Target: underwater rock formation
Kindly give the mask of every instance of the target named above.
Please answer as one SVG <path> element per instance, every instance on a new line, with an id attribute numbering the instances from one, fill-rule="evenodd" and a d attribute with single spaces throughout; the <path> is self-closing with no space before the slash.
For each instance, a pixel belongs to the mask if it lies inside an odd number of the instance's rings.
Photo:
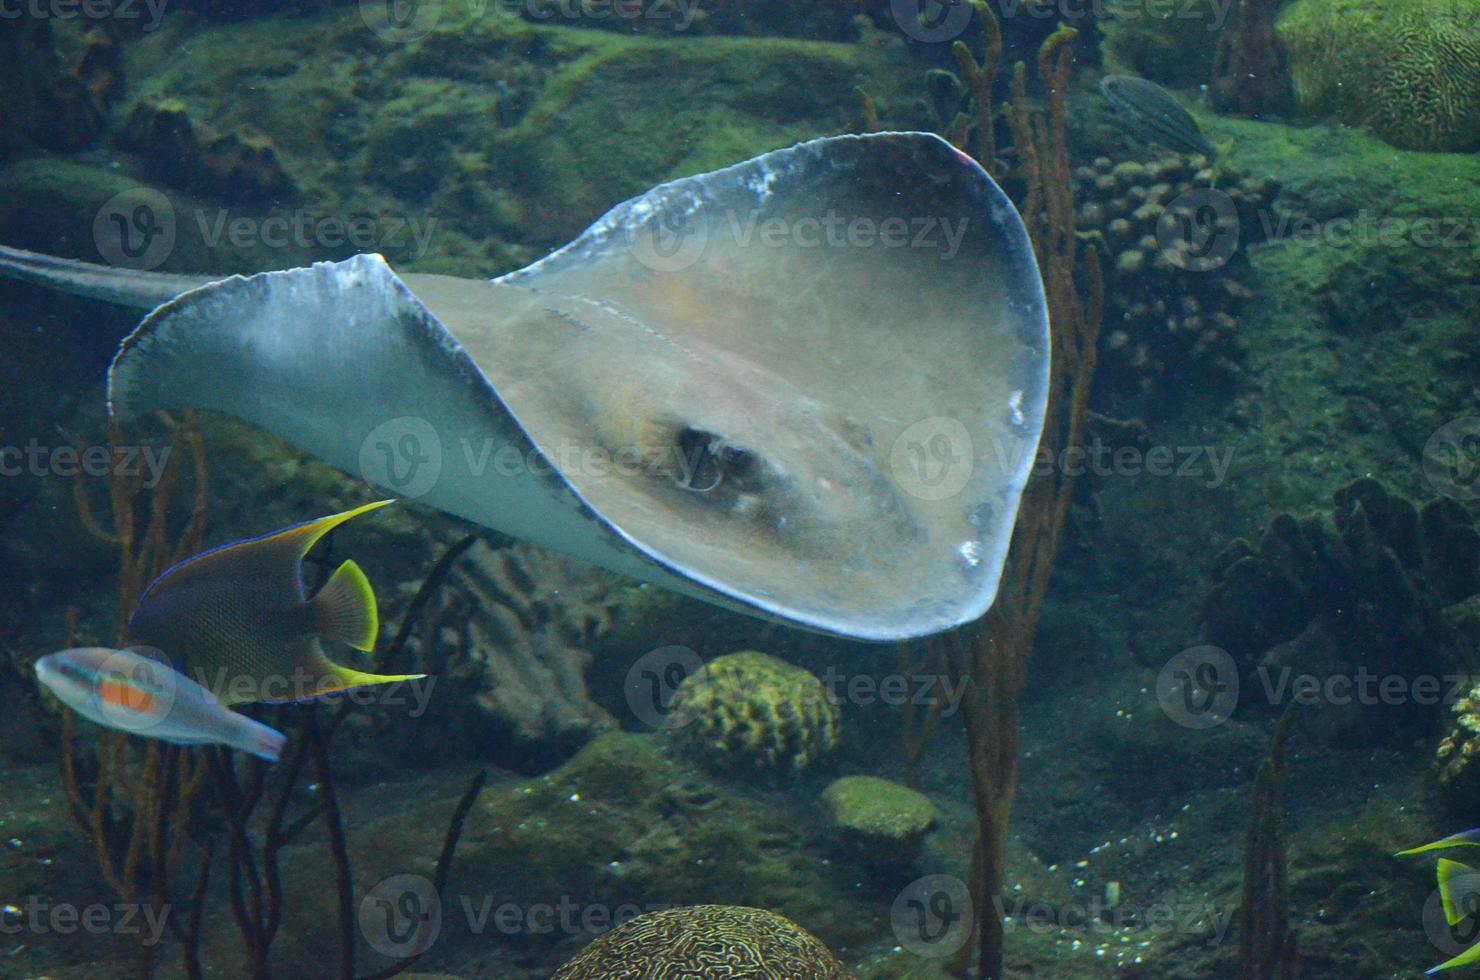
<path id="1" fill-rule="evenodd" d="M 925 835 L 937 820 L 937 808 L 924 794 L 884 779 L 865 776 L 849 776 L 834 780 L 823 793 L 822 802 L 828 813 L 830 826 L 846 849 L 869 865 L 907 868 L 919 856 Z"/>
<path id="2" fill-rule="evenodd" d="M 1209 640 L 1231 653 L 1244 670 L 1273 666 L 1349 676 L 1361 669 L 1377 675 L 1435 673 L 1463 657 L 1453 626 L 1442 610 L 1480 592 L 1480 533 L 1464 507 L 1446 498 L 1419 507 L 1389 492 L 1377 480 L 1361 479 L 1334 493 L 1331 518 L 1279 515 L 1269 524 L 1257 546 L 1240 538 L 1215 560 L 1214 585 L 1202 605 Z M 1428 707 L 1406 698 L 1415 717 L 1428 717 Z"/>
<path id="3" fill-rule="evenodd" d="M 702 977 L 708 980 L 852 980 L 853 976 L 820 941 L 792 921 L 766 910 L 732 906 L 708 905 L 663 910 L 640 915 L 598 938 L 556 972 L 552 980 L 643 980 L 654 977 Z"/>
<path id="4" fill-rule="evenodd" d="M 1383 139 L 1399 149 L 1464 152 L 1480 147 L 1480 8 L 1471 0 L 1297 0 L 1280 15 L 1275 30 L 1289 53 L 1289 66 L 1300 111 L 1311 116 L 1333 115 L 1348 125 L 1369 126 Z"/>
<path id="5" fill-rule="evenodd" d="M 242 201 L 295 197 L 296 184 L 286 170 L 270 138 L 243 125 L 228 133 L 217 133 L 206 126 L 192 121 L 183 100 L 150 96 L 134 106 L 114 139 L 119 148 L 143 156 L 153 177 L 170 186 Z"/>
<path id="6" fill-rule="evenodd" d="M 1075 172 L 1080 234 L 1101 244 L 1106 252 L 1107 283 L 1101 366 L 1111 377 L 1099 390 L 1139 392 L 1165 398 L 1186 390 L 1193 381 L 1225 380 L 1239 373 L 1238 321 L 1241 310 L 1254 293 L 1242 280 L 1248 267 L 1245 247 L 1262 239 L 1263 225 L 1257 216 L 1271 205 L 1279 190 L 1277 181 L 1224 172 L 1218 179 L 1202 158 L 1170 155 L 1149 164 L 1100 157 Z"/>
<path id="7" fill-rule="evenodd" d="M 1274 115 L 1283 116 L 1290 111 L 1292 99 L 1284 49 L 1275 33 L 1274 22 L 1284 0 L 1238 0 L 1232 19 L 1219 36 L 1210 91 L 1215 104 L 1223 111 L 1258 118 Z"/>
<path id="8" fill-rule="evenodd" d="M 557 22 L 623 33 L 657 35 L 704 35 L 709 34 L 796 37 L 819 40 L 854 41 L 863 27 L 857 20 L 878 7 L 867 0 L 836 0 L 828 4 L 804 5 L 788 0 L 629 0 L 625 2 L 575 4 L 567 0 L 530 0 L 520 5 L 521 15 L 535 23 Z"/>
<path id="9" fill-rule="evenodd" d="M 1219 0 L 1185 0 L 1175 5 L 1147 5 L 1129 8 L 1118 14 L 1111 4 L 1111 14 L 1101 22 L 1104 35 L 1104 47 L 1107 65 L 1169 86 L 1184 87 L 1200 85 L 1208 80 L 1208 70 L 1221 37 L 1215 28 L 1221 18 Z"/>
<path id="10" fill-rule="evenodd" d="M 425 641 L 417 645 L 421 667 L 455 690 L 462 710 L 474 712 L 490 731 L 490 737 L 533 756 L 568 755 L 598 733 L 617 727 L 611 715 L 591 699 L 585 682 L 593 644 L 612 629 L 617 602 L 611 574 L 520 542 L 496 548 L 480 539 L 465 554 L 427 611 Z"/>
<path id="11" fill-rule="evenodd" d="M 0 43 L 0 80 L 6 93 L 8 122 L 0 134 L 0 161 L 11 146 L 23 137 L 57 153 L 70 153 L 91 146 L 106 127 L 110 106 L 122 89 L 122 55 L 111 34 L 101 28 L 91 28 L 82 39 L 82 51 L 74 66 L 66 67 L 54 41 L 51 22 L 41 18 L 26 18 L 8 23 Z"/>
<path id="12" fill-rule="evenodd" d="M 741 651 L 717 658 L 682 682 L 672 697 L 664 725 L 670 736 L 707 763 L 719 769 L 801 771 L 807 769 L 837 745 L 840 722 L 839 708 L 819 679 L 806 670 L 758 651 Z"/>

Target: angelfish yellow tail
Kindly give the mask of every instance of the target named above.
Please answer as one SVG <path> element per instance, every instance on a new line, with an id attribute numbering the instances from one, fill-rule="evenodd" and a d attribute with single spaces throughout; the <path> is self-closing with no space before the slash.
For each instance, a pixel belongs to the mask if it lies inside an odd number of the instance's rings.
<path id="1" fill-rule="evenodd" d="M 424 679 L 425 673 L 391 675 L 373 674 L 337 664 L 327 658 L 315 639 L 312 646 L 309 661 L 312 665 L 313 686 L 311 690 L 295 692 L 291 698 L 261 699 L 266 703 L 278 703 L 312 700 L 363 687 Z"/>
<path id="2" fill-rule="evenodd" d="M 333 663 L 326 658 L 324 662 L 327 675 L 337 681 L 337 685 L 319 692 L 319 696 L 330 694 L 361 687 L 422 679 L 426 677 L 425 673 L 396 675 L 381 675 L 364 672 Z"/>

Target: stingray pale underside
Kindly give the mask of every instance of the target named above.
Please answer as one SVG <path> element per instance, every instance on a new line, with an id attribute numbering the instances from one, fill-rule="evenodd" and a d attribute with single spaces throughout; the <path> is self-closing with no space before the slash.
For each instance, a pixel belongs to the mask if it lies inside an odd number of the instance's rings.
<path id="1" fill-rule="evenodd" d="M 861 639 L 892 640 L 931 634 L 982 615 L 994 599 L 1015 515 L 1041 430 L 1048 380 L 1049 338 L 1042 286 L 1024 229 L 1008 199 L 976 164 L 932 134 L 896 133 L 821 139 L 658 188 L 616 207 L 571 244 L 527 268 L 490 282 L 393 273 L 377 255 L 212 282 L 156 308 L 124 343 L 110 373 L 110 405 L 122 417 L 178 406 L 214 409 L 240 417 L 353 474 L 452 514 L 657 584 L 808 628 Z"/>

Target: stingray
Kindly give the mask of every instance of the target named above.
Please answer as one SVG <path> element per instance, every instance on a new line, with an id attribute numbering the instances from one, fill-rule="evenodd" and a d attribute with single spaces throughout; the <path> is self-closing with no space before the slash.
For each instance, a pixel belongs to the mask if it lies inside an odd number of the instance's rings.
<path id="1" fill-rule="evenodd" d="M 229 278 L 143 273 L 0 248 L 0 272 L 150 312 L 119 348 L 108 375 L 109 412 L 122 421 L 163 409 L 210 409 L 240 418 L 347 472 L 451 514 L 659 586 L 814 631 L 879 642 L 926 636 L 978 618 L 994 601 L 1023 488 L 1033 463 L 1048 394 L 1049 336 L 1043 287 L 1023 223 L 1007 197 L 976 163 L 931 133 L 889 133 L 819 139 L 655 188 L 612 209 L 574 241 L 532 265 L 490 281 L 394 272 L 379 255 Z"/>

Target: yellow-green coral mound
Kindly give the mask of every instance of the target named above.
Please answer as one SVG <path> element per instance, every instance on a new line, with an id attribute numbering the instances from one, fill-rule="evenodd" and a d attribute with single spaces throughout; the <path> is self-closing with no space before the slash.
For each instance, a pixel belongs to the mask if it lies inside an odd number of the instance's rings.
<path id="1" fill-rule="evenodd" d="M 879 843 L 908 841 L 927 831 L 936 818 L 936 808 L 929 798 L 916 791 L 884 779 L 865 776 L 850 776 L 837 779 L 824 790 L 822 799 L 834 826 L 840 831 L 869 838 Z"/>
<path id="2" fill-rule="evenodd" d="M 721 768 L 745 768 L 802 771 L 836 746 L 839 727 L 839 709 L 817 676 L 779 659 L 757 651 L 741 651 L 712 660 L 704 669 L 686 678 L 675 692 L 665 725 L 672 735 L 705 760 Z"/>
<path id="3" fill-rule="evenodd" d="M 649 980 L 653 978 L 703 978 L 707 980 L 854 980 L 851 975 L 821 942 L 788 919 L 768 911 L 741 907 L 709 905 L 659 911 L 638 916 L 599 938 L 557 971 L 551 980 Z"/>
<path id="4" fill-rule="evenodd" d="M 937 818 L 937 810 L 929 798 L 914 790 L 888 780 L 865 776 L 849 776 L 835 780 L 823 793 L 822 802 L 828 814 L 831 827 L 839 842 L 849 851 L 877 870 L 908 867 L 919 857 L 924 837 Z"/>
<path id="5" fill-rule="evenodd" d="M 1334 115 L 1347 124 L 1371 126 L 1380 137 L 1400 149 L 1461 152 L 1480 147 L 1480 0 L 1297 0 L 1280 17 L 1275 28 L 1289 55 L 1290 71 L 1301 110 L 1307 114 Z"/>

